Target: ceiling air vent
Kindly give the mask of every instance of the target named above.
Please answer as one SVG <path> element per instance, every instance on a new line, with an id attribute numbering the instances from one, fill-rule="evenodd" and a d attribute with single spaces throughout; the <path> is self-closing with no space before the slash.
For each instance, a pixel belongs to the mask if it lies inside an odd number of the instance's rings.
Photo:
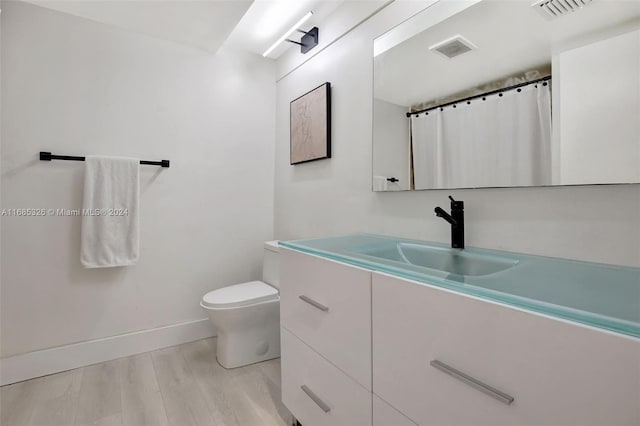
<path id="1" fill-rule="evenodd" d="M 538 10 L 538 12 L 548 19 L 556 18 L 576 11 L 592 3 L 593 0 L 543 0 L 533 4 L 532 7 Z"/>
<path id="2" fill-rule="evenodd" d="M 445 57 L 450 59 L 475 49 L 477 48 L 476 46 L 460 35 L 455 36 L 450 38 L 429 47 L 429 50 L 433 51 Z"/>

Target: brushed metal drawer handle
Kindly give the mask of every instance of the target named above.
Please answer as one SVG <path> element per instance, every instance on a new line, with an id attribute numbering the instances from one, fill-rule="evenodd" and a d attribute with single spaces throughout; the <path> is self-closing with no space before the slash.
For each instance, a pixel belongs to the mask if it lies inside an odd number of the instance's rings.
<path id="1" fill-rule="evenodd" d="M 310 399 L 314 401 L 326 414 L 330 411 L 330 407 L 325 403 L 312 391 L 305 385 L 302 385 L 301 388 L 303 392 L 308 395 Z"/>
<path id="2" fill-rule="evenodd" d="M 320 310 L 325 312 L 329 311 L 329 307 L 326 306 L 304 295 L 300 295 L 299 298 L 300 299 L 305 302 L 311 305 Z"/>
<path id="3" fill-rule="evenodd" d="M 461 381 L 482 392 L 490 396 L 507 405 L 510 405 L 515 399 L 509 395 L 498 390 L 464 373 L 448 365 L 437 360 L 432 360 L 430 363 L 431 366 Z"/>

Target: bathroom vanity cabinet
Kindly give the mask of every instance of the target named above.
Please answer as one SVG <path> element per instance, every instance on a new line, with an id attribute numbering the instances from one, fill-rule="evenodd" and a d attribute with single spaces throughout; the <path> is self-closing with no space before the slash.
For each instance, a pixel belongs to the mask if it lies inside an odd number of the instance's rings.
<path id="1" fill-rule="evenodd" d="M 640 425 L 640 346 L 636 339 L 578 325 L 379 273 L 372 273 L 373 389 L 376 394 L 420 425 L 570 425 Z M 486 388 L 478 388 L 453 377 L 430 364 L 439 361 L 500 392 L 494 393 Z"/>
<path id="2" fill-rule="evenodd" d="M 640 341 L 636 338 L 564 320 L 361 267 L 282 247 L 281 259 L 282 395 L 284 404 L 304 426 L 327 425 L 409 426 L 414 425 L 636 425 L 640 424 Z"/>
<path id="3" fill-rule="evenodd" d="M 282 394 L 283 402 L 303 425 L 325 425 L 329 426 L 346 425 L 371 425 L 371 271 L 287 249 L 281 249 L 280 279 L 281 291 L 281 324 Z"/>

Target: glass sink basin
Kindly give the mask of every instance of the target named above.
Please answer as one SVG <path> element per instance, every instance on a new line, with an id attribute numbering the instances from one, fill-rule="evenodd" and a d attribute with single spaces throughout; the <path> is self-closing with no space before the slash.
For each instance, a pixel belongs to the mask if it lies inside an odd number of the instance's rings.
<path id="1" fill-rule="evenodd" d="M 610 265 L 469 247 L 463 250 L 450 248 L 448 244 L 369 234 L 353 234 L 343 236 L 280 242 L 280 246 L 342 262 L 363 268 L 478 297 L 640 338 L 640 268 L 616 265 Z"/>
<path id="2" fill-rule="evenodd" d="M 424 244 L 406 243 L 398 243 L 395 248 L 386 247 L 368 248 L 357 251 L 365 255 L 427 268 L 462 276 L 480 276 L 489 275 L 512 267 L 518 264 L 518 260 L 507 257 L 474 253 L 457 249 L 446 248 Z"/>

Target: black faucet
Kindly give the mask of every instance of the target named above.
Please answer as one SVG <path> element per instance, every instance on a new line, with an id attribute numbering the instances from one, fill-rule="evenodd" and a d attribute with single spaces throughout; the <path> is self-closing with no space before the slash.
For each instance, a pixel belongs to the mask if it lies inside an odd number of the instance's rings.
<path id="1" fill-rule="evenodd" d="M 441 217 L 451 224 L 451 247 L 462 249 L 464 248 L 464 201 L 455 201 L 450 195 L 451 205 L 451 216 L 439 206 L 434 209 L 435 213 L 438 217 Z"/>

